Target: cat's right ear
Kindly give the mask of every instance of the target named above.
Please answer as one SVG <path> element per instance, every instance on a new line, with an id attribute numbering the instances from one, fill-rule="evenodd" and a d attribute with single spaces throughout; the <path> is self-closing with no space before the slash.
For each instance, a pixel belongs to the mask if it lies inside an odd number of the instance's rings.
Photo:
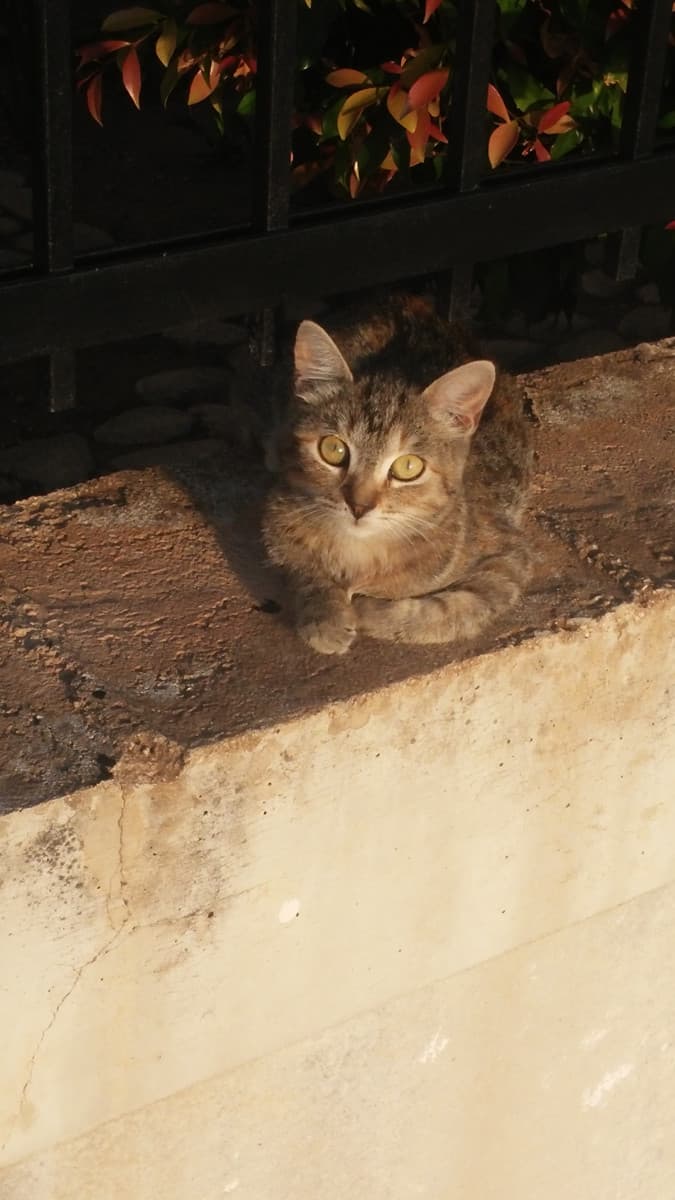
<path id="1" fill-rule="evenodd" d="M 432 412 L 443 419 L 452 420 L 458 432 L 468 435 L 473 434 L 478 426 L 483 409 L 493 390 L 496 377 L 495 365 L 487 360 L 474 360 L 454 369 L 435 380 L 422 394 Z"/>
<path id="2" fill-rule="evenodd" d="M 352 383 L 353 376 L 345 360 L 337 346 L 325 330 L 313 321 L 306 320 L 301 322 L 297 332 L 294 351 L 296 392 L 303 398 L 311 398 L 311 385 L 319 383 Z"/>

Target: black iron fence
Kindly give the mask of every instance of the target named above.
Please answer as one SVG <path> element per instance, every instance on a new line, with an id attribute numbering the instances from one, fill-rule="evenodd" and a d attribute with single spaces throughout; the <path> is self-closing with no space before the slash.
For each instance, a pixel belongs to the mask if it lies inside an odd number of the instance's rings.
<path id="1" fill-rule="evenodd" d="M 34 250 L 32 271 L 0 281 L 0 363 L 40 356 L 48 364 L 50 401 L 54 410 L 74 403 L 75 352 L 78 348 L 151 333 L 189 321 L 259 311 L 262 315 L 261 353 L 270 353 L 273 310 L 291 293 L 322 295 L 433 273 L 450 272 L 451 309 L 461 308 L 475 263 L 617 230 L 616 273 L 628 278 L 636 267 L 639 227 L 675 218 L 675 147 L 655 148 L 656 130 L 673 0 L 641 0 L 635 15 L 634 36 L 619 154 L 608 161 L 546 165 L 523 177 L 485 180 L 485 96 L 490 72 L 495 0 L 462 0 L 451 111 L 447 182 L 443 189 L 401 199 L 359 203 L 340 211 L 291 218 L 289 161 L 295 66 L 295 0 L 268 0 L 260 5 L 259 78 L 253 220 L 249 229 L 74 258 L 73 243 L 72 132 L 72 56 L 69 5 L 62 0 L 33 0 L 38 37 L 35 70 L 39 90 L 37 167 L 34 179 Z"/>

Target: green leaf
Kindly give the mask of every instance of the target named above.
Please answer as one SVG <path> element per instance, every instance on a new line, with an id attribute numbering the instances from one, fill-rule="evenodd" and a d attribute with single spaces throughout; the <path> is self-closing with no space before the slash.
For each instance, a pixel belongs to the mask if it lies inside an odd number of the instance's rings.
<path id="1" fill-rule="evenodd" d="M 159 91 L 160 99 L 164 107 L 166 107 L 169 97 L 180 80 L 183 74 L 178 71 L 177 60 L 174 58 L 169 64 L 164 74 L 160 84 Z"/>
<path id="2" fill-rule="evenodd" d="M 256 89 L 251 89 L 242 96 L 237 105 L 236 111 L 239 115 L 247 117 L 254 115 L 256 106 Z"/>
<path id="3" fill-rule="evenodd" d="M 521 112 L 526 112 L 531 108 L 554 99 L 554 93 L 539 82 L 524 68 L 514 63 L 509 65 L 508 70 L 500 74 L 505 80 L 515 103 Z"/>
<path id="4" fill-rule="evenodd" d="M 523 11 L 527 6 L 528 0 L 497 0 L 498 6 L 501 13 L 508 16 L 516 15 Z"/>
<path id="5" fill-rule="evenodd" d="M 551 158 L 556 161 L 576 149 L 582 144 L 584 139 L 582 132 L 578 129 L 574 129 L 557 136 L 554 143 L 550 148 Z"/>
<path id="6" fill-rule="evenodd" d="M 105 32 L 115 32 L 126 31 L 148 25 L 156 25 L 165 15 L 154 9 L 139 7 L 132 7 L 111 13 L 104 21 L 101 28 Z"/>
<path id="7" fill-rule="evenodd" d="M 658 129 L 671 129 L 675 127 L 675 110 L 665 114 L 658 120 Z"/>

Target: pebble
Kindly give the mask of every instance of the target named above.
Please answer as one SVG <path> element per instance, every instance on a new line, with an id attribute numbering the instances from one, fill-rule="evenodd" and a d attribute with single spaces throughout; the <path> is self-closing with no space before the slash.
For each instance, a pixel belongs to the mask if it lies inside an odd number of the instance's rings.
<path id="1" fill-rule="evenodd" d="M 621 320 L 618 327 L 620 332 L 624 337 L 641 341 L 657 340 L 664 337 L 671 331 L 672 321 L 671 310 L 661 305 L 646 305 L 631 309 Z"/>
<path id="2" fill-rule="evenodd" d="M 164 446 L 151 446 L 116 456 L 112 461 L 112 465 L 116 470 L 137 469 L 156 466 L 200 466 L 217 461 L 228 453 L 227 443 L 216 438 L 177 442 Z"/>
<path id="3" fill-rule="evenodd" d="M 539 343 L 525 339 L 513 338 L 495 338 L 491 339 L 481 339 L 482 350 L 487 356 L 506 368 L 517 369 L 529 366 L 541 355 L 542 348 Z"/>
<path id="4" fill-rule="evenodd" d="M 10 237 L 21 232 L 23 227 L 22 222 L 14 217 L 0 215 L 0 237 Z"/>
<path id="5" fill-rule="evenodd" d="M 29 264 L 31 260 L 31 255 L 23 251 L 12 248 L 2 248 L 0 251 L 0 270 L 9 270 L 21 266 Z"/>
<path id="6" fill-rule="evenodd" d="M 192 427 L 192 419 L 189 415 L 168 407 L 157 405 L 127 410 L 110 418 L 97 427 L 93 437 L 100 443 L 107 444 L 137 446 L 168 442 L 183 436 L 189 432 Z"/>
<path id="7" fill-rule="evenodd" d="M 184 399 L 211 398 L 222 398 L 228 396 L 231 379 L 231 372 L 223 368 L 201 366 L 203 367 L 184 368 L 162 371 L 139 379 L 135 386 L 136 393 L 141 399 L 150 401 L 179 402 Z"/>
<path id="8" fill-rule="evenodd" d="M 208 434 L 225 437 L 231 436 L 237 427 L 238 417 L 229 405 L 206 402 L 190 406 L 188 410 L 189 414 L 204 427 Z"/>
<path id="9" fill-rule="evenodd" d="M 601 269 L 597 268 L 581 274 L 581 288 L 588 295 L 601 299 L 606 299 L 618 297 L 626 291 L 626 283 L 618 282 Z"/>
<path id="10" fill-rule="evenodd" d="M 647 283 L 637 288 L 635 293 L 637 298 L 642 304 L 651 305 L 660 305 L 661 297 L 659 286 L 655 283 Z"/>
<path id="11" fill-rule="evenodd" d="M 35 439 L 0 452 L 0 472 L 16 479 L 33 483 L 49 490 L 70 486 L 88 478 L 94 470 L 93 458 L 87 440 L 79 434 L 70 433 Z"/>
<path id="12" fill-rule="evenodd" d="M 207 346 L 230 347 L 241 343 L 247 340 L 248 334 L 245 326 L 231 322 L 214 320 L 194 322 L 171 328 L 165 332 L 164 336 L 176 343 L 189 346 Z"/>
<path id="13" fill-rule="evenodd" d="M 117 244 L 114 238 L 106 231 L 91 225 L 81 222 L 76 222 L 73 228 L 73 241 L 75 254 L 84 254 L 113 247 Z"/>
<path id="14" fill-rule="evenodd" d="M 625 343 L 619 335 L 610 330 L 600 328 L 596 329 L 591 328 L 580 332 L 561 342 L 557 348 L 556 355 L 557 361 L 567 362 L 586 357 L 605 354 L 625 348 Z"/>

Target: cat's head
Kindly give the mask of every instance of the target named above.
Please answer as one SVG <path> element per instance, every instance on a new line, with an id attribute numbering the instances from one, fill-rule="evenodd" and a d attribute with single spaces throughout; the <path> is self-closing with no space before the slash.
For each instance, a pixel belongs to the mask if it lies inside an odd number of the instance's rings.
<path id="1" fill-rule="evenodd" d="M 300 323 L 295 344 L 295 399 L 288 438 L 279 463 L 287 486 L 306 509 L 312 525 L 329 523 L 333 531 L 363 540 L 377 536 L 409 541 L 429 530 L 434 520 L 456 501 L 469 445 L 495 382 L 495 366 L 486 360 L 470 361 L 432 380 L 423 389 L 409 384 L 403 363 L 400 370 L 353 372 L 336 344 L 325 330 L 311 320 Z"/>

